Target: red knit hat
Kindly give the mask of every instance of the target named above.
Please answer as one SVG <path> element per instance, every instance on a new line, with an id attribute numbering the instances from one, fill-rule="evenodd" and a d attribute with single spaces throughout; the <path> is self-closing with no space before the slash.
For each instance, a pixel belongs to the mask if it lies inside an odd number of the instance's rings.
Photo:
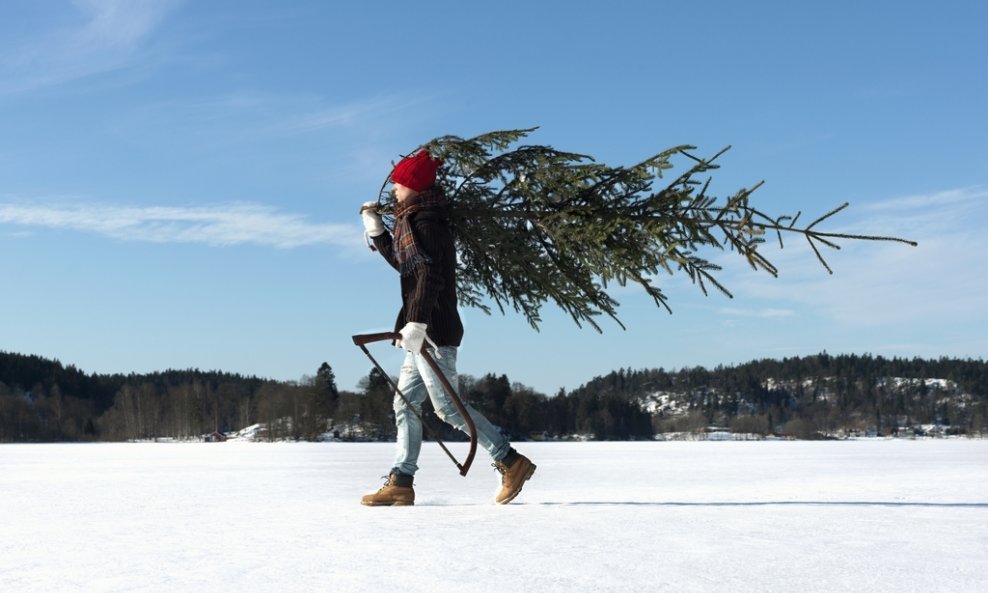
<path id="1" fill-rule="evenodd" d="M 403 158 L 395 167 L 391 175 L 392 181 L 418 192 L 425 190 L 435 183 L 437 170 L 442 163 L 441 159 L 433 159 L 426 150 L 422 150 L 417 155 Z"/>

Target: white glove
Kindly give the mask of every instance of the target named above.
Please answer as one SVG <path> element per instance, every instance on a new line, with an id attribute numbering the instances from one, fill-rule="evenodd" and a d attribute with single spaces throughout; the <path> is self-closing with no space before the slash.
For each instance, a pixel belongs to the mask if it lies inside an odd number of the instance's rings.
<path id="1" fill-rule="evenodd" d="M 426 332 L 427 325 L 423 323 L 413 322 L 408 322 L 400 331 L 401 338 L 397 343 L 398 346 L 410 352 L 416 353 L 420 353 L 423 346 L 423 342 L 428 342 L 434 350 L 438 348 L 434 341 L 429 338 Z"/>
<path id="2" fill-rule="evenodd" d="M 365 229 L 366 234 L 370 237 L 376 237 L 383 234 L 386 230 L 380 216 L 377 211 L 378 202 L 365 202 L 362 206 L 360 212 Z"/>

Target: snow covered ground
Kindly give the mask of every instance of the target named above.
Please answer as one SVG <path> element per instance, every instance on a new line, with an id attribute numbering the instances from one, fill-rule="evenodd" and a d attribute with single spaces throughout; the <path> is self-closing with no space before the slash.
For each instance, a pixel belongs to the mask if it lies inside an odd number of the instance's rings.
<path id="1" fill-rule="evenodd" d="M 393 451 L 388 444 L 117 444 L 0 446 L 0 590 L 6 593 L 137 592 L 426 592 L 430 593 L 653 592 L 984 592 L 988 582 L 988 441 L 925 441 L 761 442 L 526 443 L 518 447 L 538 464 L 538 471 L 516 502 L 505 507 L 492 504 L 498 480 L 482 453 L 465 479 L 433 443 L 424 444 L 415 508 L 369 508 L 358 505 L 361 494 L 379 488 Z M 460 455 L 464 445 L 450 445 Z"/>

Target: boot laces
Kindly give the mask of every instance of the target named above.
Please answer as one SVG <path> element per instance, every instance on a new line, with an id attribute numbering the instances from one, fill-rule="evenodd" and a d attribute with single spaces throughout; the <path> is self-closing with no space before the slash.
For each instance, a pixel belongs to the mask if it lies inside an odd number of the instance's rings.
<path id="1" fill-rule="evenodd" d="M 495 462 L 490 465 L 495 468 L 495 470 L 501 474 L 501 479 L 503 485 L 507 479 L 507 466 L 502 463 Z"/>

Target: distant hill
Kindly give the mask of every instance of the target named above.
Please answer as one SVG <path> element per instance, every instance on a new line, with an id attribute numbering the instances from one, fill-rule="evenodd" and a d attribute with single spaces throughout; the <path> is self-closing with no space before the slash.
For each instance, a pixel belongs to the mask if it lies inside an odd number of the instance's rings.
<path id="1" fill-rule="evenodd" d="M 460 377 L 459 393 L 516 439 L 543 438 L 649 439 L 656 435 L 700 437 L 731 432 L 754 436 L 779 435 L 806 439 L 866 435 L 988 435 L 988 363 L 982 360 L 897 358 L 822 353 L 815 356 L 755 361 L 731 367 L 638 370 L 622 369 L 594 378 L 573 391 L 547 396 L 502 376 Z M 314 439 L 327 433 L 360 440 L 393 438 L 390 386 L 373 373 L 364 381 L 360 393 L 338 392 L 331 367 L 325 362 L 312 377 L 300 382 L 279 382 L 217 371 L 175 370 L 143 374 L 87 374 L 71 365 L 33 355 L 0 352 L 0 442 L 197 438 L 213 432 L 229 432 L 259 424 L 265 439 Z M 435 428 L 449 439 L 459 435 L 437 423 Z"/>
<path id="2" fill-rule="evenodd" d="M 822 436 L 924 434 L 988 434 L 988 363 L 982 360 L 958 359 L 905 359 L 866 355 L 831 355 L 824 353 L 815 356 L 755 361 L 736 366 L 707 369 L 700 367 L 669 371 L 661 369 L 639 370 L 620 370 L 593 379 L 569 395 L 610 395 L 636 401 L 652 415 L 656 432 L 698 432 L 712 427 L 745 433 L 782 433 L 803 438 Z"/>

